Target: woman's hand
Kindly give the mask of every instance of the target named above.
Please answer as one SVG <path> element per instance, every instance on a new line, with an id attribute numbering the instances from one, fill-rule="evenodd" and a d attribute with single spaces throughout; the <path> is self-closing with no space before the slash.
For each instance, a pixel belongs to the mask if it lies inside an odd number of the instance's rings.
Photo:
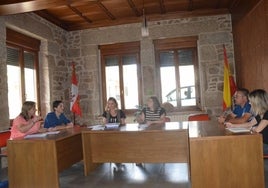
<path id="1" fill-rule="evenodd" d="M 40 128 L 38 132 L 43 133 L 48 131 L 48 129 L 46 128 Z"/>
<path id="2" fill-rule="evenodd" d="M 226 118 L 224 116 L 220 116 L 219 118 L 218 116 L 218 122 L 220 123 L 224 123 Z"/>
<path id="3" fill-rule="evenodd" d="M 146 123 L 149 127 L 152 123 L 153 125 L 153 121 L 146 121 Z"/>
<path id="4" fill-rule="evenodd" d="M 40 116 L 34 116 L 32 119 L 33 122 L 35 123 L 42 120 L 43 118 Z"/>
<path id="5" fill-rule="evenodd" d="M 233 124 L 229 122 L 224 123 L 225 126 L 229 128 L 232 128 L 233 126 Z"/>

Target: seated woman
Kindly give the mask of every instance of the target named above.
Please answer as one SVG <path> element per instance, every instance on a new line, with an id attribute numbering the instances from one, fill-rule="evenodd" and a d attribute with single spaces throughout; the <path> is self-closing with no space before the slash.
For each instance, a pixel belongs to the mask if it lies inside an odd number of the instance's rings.
<path id="1" fill-rule="evenodd" d="M 55 131 L 68 128 L 72 128 L 73 127 L 73 123 L 68 119 L 66 117 L 64 114 L 64 105 L 62 101 L 58 100 L 57 100 L 53 102 L 53 112 L 49 112 L 46 117 L 45 119 L 44 126 L 46 128 L 50 131 Z"/>
<path id="2" fill-rule="evenodd" d="M 47 130 L 43 128 L 42 129 L 41 123 L 42 125 L 42 119 L 41 117 L 36 115 L 36 103 L 32 101 L 25 101 L 23 104 L 21 111 L 21 112 L 13 121 L 13 123 L 11 129 L 11 134 L 10 139 L 16 138 L 19 137 L 23 137 L 27 135 L 39 132 L 46 132 Z"/>
<path id="3" fill-rule="evenodd" d="M 118 104 L 115 98 L 111 97 L 110 97 L 107 102 L 104 113 L 102 114 L 103 118 L 103 124 L 112 123 L 126 124 L 125 123 L 126 116 L 122 110 L 118 109 Z M 114 171 L 123 171 L 125 167 L 123 164 L 119 163 L 115 163 L 116 167 L 115 169 L 114 167 Z"/>
<path id="4" fill-rule="evenodd" d="M 110 97 L 107 102 L 104 113 L 102 114 L 103 118 L 103 123 L 105 124 L 110 123 L 114 123 L 125 124 L 125 122 L 126 116 L 122 110 L 118 109 L 118 104 L 115 98 L 111 97 Z"/>
<path id="5" fill-rule="evenodd" d="M 156 96 L 152 96 L 148 99 L 147 103 L 147 107 L 145 107 L 142 111 L 141 117 L 142 121 L 148 125 L 150 125 L 154 123 L 165 123 L 165 119 L 166 113 L 165 109 L 160 106 L 160 103 Z"/>

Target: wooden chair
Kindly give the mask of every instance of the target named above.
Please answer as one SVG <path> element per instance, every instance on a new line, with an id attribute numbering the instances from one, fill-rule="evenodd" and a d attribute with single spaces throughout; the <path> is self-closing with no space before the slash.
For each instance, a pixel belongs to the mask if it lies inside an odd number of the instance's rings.
<path id="1" fill-rule="evenodd" d="M 207 114 L 190 114 L 188 117 L 188 121 L 209 121 L 210 119 L 209 115 Z"/>
<path id="2" fill-rule="evenodd" d="M 7 152 L 6 148 L 7 144 L 7 140 L 9 139 L 11 134 L 10 130 L 8 130 L 0 132 L 0 168 L 2 168 L 2 157 L 7 157 Z"/>

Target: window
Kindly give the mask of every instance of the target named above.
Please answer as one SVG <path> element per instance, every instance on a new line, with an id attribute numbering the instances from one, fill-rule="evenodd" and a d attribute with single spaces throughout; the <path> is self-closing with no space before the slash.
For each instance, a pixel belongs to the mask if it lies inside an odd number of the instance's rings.
<path id="1" fill-rule="evenodd" d="M 139 90 L 140 90 L 139 72 L 140 64 L 139 60 L 140 46 L 139 42 L 134 42 L 130 43 L 124 43 L 109 45 L 104 45 L 100 46 L 102 66 L 103 96 L 104 106 L 109 97 L 114 97 L 117 101 L 120 109 L 127 111 L 134 110 L 138 104 L 140 104 Z"/>
<path id="2" fill-rule="evenodd" d="M 35 101 L 37 104 L 37 109 L 40 109 L 39 104 L 38 80 L 38 73 L 37 69 L 38 65 L 38 52 L 40 43 L 41 42 L 37 40 L 8 29 L 7 30 L 7 71 L 8 93 L 8 97 L 9 111 L 10 119 L 14 119 L 21 111 L 22 103 L 26 101 Z"/>
<path id="3" fill-rule="evenodd" d="M 156 61 L 159 69 L 160 87 L 160 91 L 161 95 L 162 103 L 167 102 L 171 103 L 176 109 L 181 110 L 191 110 L 196 109 L 199 105 L 199 87 L 197 69 L 198 69 L 197 54 L 196 44 L 197 38 L 195 37 L 189 37 L 185 38 L 173 39 L 168 39 L 158 40 L 154 41 L 156 52 Z"/>

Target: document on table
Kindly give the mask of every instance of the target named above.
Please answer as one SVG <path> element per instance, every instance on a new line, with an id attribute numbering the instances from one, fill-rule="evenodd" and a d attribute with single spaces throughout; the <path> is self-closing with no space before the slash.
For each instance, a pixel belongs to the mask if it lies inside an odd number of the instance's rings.
<path id="1" fill-rule="evenodd" d="M 249 132 L 251 131 L 247 128 L 239 127 L 235 127 L 231 128 L 225 128 L 228 130 L 234 133 L 241 133 L 245 132 Z"/>
<path id="2" fill-rule="evenodd" d="M 139 124 L 139 128 L 141 129 L 145 129 L 149 126 L 146 124 Z"/>
<path id="3" fill-rule="evenodd" d="M 119 128 L 119 123 L 109 123 L 105 125 L 105 129 L 115 129 Z"/>
<path id="4" fill-rule="evenodd" d="M 105 127 L 102 125 L 95 125 L 91 126 L 87 126 L 87 128 L 91 128 L 91 130 L 104 130 Z"/>
<path id="5" fill-rule="evenodd" d="M 23 138 L 42 138 L 47 136 L 48 135 L 57 134 L 61 131 L 54 131 L 50 132 L 39 133 L 27 135 Z"/>

